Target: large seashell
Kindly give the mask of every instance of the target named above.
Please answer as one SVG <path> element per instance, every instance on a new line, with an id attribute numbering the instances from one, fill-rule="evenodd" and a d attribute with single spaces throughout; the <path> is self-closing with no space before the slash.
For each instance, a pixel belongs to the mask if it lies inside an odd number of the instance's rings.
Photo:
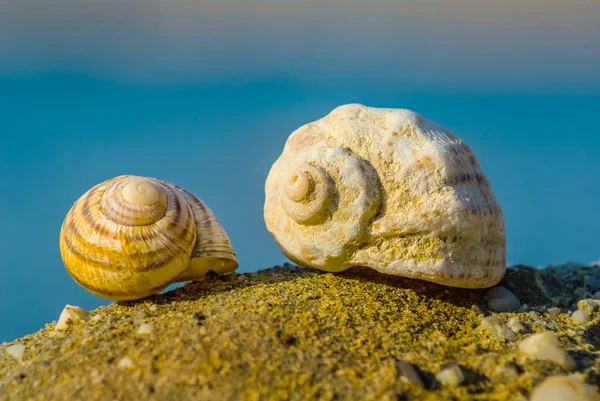
<path id="1" fill-rule="evenodd" d="M 265 186 L 266 197 L 264 212 L 266 226 L 286 256 L 298 264 L 335 272 L 355 266 L 368 266 L 384 273 L 416 278 L 452 286 L 471 288 L 489 287 L 499 282 L 505 271 L 505 233 L 503 216 L 490 185 L 475 156 L 467 144 L 447 131 L 409 110 L 371 108 L 356 104 L 339 106 L 325 117 L 298 129 L 290 136 L 281 155 L 271 168 Z"/>
<path id="2" fill-rule="evenodd" d="M 78 199 L 68 213 L 62 225 L 60 236 L 60 248 L 64 265 L 75 281 L 94 294 L 111 300 L 129 300 L 138 299 L 157 293 L 175 281 L 184 281 L 203 278 L 209 270 L 221 273 L 232 271 L 238 267 L 236 255 L 224 230 L 212 212 L 193 194 L 175 185 L 151 178 L 132 176 L 119 176 L 95 186 Z"/>

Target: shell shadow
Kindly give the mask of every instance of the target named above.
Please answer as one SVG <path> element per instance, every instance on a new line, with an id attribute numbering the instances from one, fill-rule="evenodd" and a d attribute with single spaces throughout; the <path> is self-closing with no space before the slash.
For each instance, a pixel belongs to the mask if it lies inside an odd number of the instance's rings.
<path id="1" fill-rule="evenodd" d="M 335 273 L 339 276 L 352 280 L 364 281 L 396 288 L 411 290 L 418 294 L 426 297 L 433 298 L 459 306 L 469 308 L 482 301 L 485 290 L 477 289 L 468 289 L 446 286 L 422 280 L 398 276 L 388 275 L 367 267 L 354 267 L 343 272 Z"/>
<path id="2" fill-rule="evenodd" d="M 184 285 L 167 292 L 159 294 L 137 301 L 131 301 L 119 302 L 125 305 L 143 301 L 161 304 L 182 301 L 188 301 L 200 299 L 216 293 L 222 293 L 258 285 L 268 285 L 328 274 L 333 274 L 346 279 L 374 283 L 379 285 L 410 290 L 425 297 L 433 298 L 459 306 L 469 308 L 473 308 L 485 316 L 489 313 L 484 297 L 486 289 L 466 289 L 446 286 L 422 280 L 384 274 L 367 267 L 355 267 L 339 273 L 332 273 L 285 263 L 281 266 L 277 266 L 251 273 L 219 275 L 215 273 L 209 274 L 205 280 L 188 282 Z M 551 301 L 536 290 L 535 277 L 535 269 L 523 266 L 506 271 L 506 275 L 498 285 L 506 286 L 523 302 L 531 306 L 542 305 L 548 305 Z M 595 328 L 591 333 L 590 338 L 595 335 L 600 339 L 600 328 Z M 600 340 L 596 340 L 594 346 L 600 348 Z"/>

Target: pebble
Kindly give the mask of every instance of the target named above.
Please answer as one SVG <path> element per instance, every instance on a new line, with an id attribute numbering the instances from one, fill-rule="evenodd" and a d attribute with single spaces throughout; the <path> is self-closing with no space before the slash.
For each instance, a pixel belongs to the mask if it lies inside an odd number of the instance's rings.
<path id="1" fill-rule="evenodd" d="M 396 360 L 395 365 L 398 376 L 404 381 L 418 386 L 423 388 L 427 388 L 424 378 L 421 372 L 412 364 L 406 361 L 402 360 Z"/>
<path id="2" fill-rule="evenodd" d="M 92 384 L 98 384 L 102 381 L 102 377 L 97 369 L 93 369 L 90 374 Z"/>
<path id="3" fill-rule="evenodd" d="M 510 318 L 507 323 L 507 325 L 511 330 L 517 334 L 521 333 L 525 333 L 528 331 L 525 325 L 519 320 L 515 318 Z"/>
<path id="4" fill-rule="evenodd" d="M 133 319 L 134 324 L 140 324 L 144 322 L 144 320 L 147 316 L 147 314 L 143 311 L 139 311 L 135 313 Z"/>
<path id="5" fill-rule="evenodd" d="M 149 310 L 154 312 L 155 311 L 157 310 L 157 306 L 156 304 L 152 304 L 149 308 Z"/>
<path id="6" fill-rule="evenodd" d="M 552 361 L 560 365 L 567 370 L 571 370 L 575 369 L 576 365 L 573 359 L 562 347 L 556 334 L 552 332 L 546 331 L 545 332 L 533 334 L 520 342 L 519 346 L 519 350 L 525 354 L 535 359 Z"/>
<path id="7" fill-rule="evenodd" d="M 496 312 L 508 312 L 517 310 L 521 308 L 521 304 L 519 300 L 511 291 L 504 287 L 498 286 L 499 287 L 494 287 L 487 291 L 485 295 L 485 299 L 487 300 L 488 307 L 492 310 Z"/>
<path id="8" fill-rule="evenodd" d="M 465 378 L 461 368 L 459 364 L 455 361 L 444 364 L 440 367 L 440 371 L 435 374 L 437 380 L 444 385 L 454 387 L 459 385 L 464 382 Z"/>
<path id="9" fill-rule="evenodd" d="M 513 341 L 517 339 L 516 334 L 506 326 L 501 318 L 497 316 L 490 316 L 482 319 L 481 326 L 483 328 L 499 339 L 505 339 Z"/>
<path id="10" fill-rule="evenodd" d="M 15 359 L 20 359 L 23 355 L 25 351 L 26 347 L 22 344 L 16 344 L 9 346 L 4 350 Z"/>
<path id="11" fill-rule="evenodd" d="M 586 311 L 591 314 L 599 309 L 600 309 L 600 300 L 594 299 L 584 299 L 577 302 L 577 306 L 578 310 L 581 310 Z"/>
<path id="12" fill-rule="evenodd" d="M 586 310 L 577 310 L 571 315 L 571 319 L 576 322 L 579 323 L 586 323 L 590 321 L 591 320 L 589 312 Z"/>
<path id="13" fill-rule="evenodd" d="M 561 313 L 561 309 L 558 307 L 552 307 L 548 309 L 547 308 L 547 313 L 553 316 L 557 316 Z"/>
<path id="14" fill-rule="evenodd" d="M 129 358 L 127 357 L 123 357 L 125 358 L 120 359 L 118 363 L 118 367 L 124 369 L 130 369 L 134 367 L 135 367 L 135 365 L 133 361 Z"/>
<path id="15" fill-rule="evenodd" d="M 144 335 L 148 335 L 153 333 L 153 325 L 145 323 L 140 325 L 137 331 L 137 334 Z"/>
<path id="16" fill-rule="evenodd" d="M 600 401 L 600 395 L 596 392 L 592 386 L 577 379 L 565 376 L 554 376 L 548 378 L 535 388 L 531 395 L 530 401 Z"/>
<path id="17" fill-rule="evenodd" d="M 77 306 L 72 306 L 67 304 L 63 310 L 56 325 L 55 326 L 55 330 L 65 330 L 72 324 L 77 323 L 83 321 L 88 321 L 91 319 L 91 315 L 88 312 Z"/>

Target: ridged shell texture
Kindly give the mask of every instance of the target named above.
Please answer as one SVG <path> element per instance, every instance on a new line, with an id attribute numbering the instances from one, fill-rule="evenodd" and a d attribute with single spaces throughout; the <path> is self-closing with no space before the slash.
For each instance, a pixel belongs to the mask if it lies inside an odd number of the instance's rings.
<path id="1" fill-rule="evenodd" d="M 98 184 L 76 201 L 64 220 L 60 235 L 60 250 L 66 268 L 75 281 L 94 294 L 111 300 L 129 300 L 138 299 L 157 293 L 175 281 L 183 281 L 203 278 L 209 269 L 221 274 L 234 270 L 238 267 L 236 256 L 227 235 L 215 216 L 202 201 L 189 192 L 172 184 L 151 178 L 135 176 L 120 176 Z"/>
<path id="2" fill-rule="evenodd" d="M 357 104 L 339 106 L 325 117 L 300 128 L 291 134 L 282 153 L 269 172 L 265 187 L 266 197 L 264 211 L 266 226 L 286 256 L 297 263 L 329 271 L 340 271 L 353 266 L 368 266 L 385 273 L 423 279 L 447 285 L 472 288 L 486 287 L 496 284 L 505 273 L 505 233 L 503 216 L 489 182 L 473 152 L 466 143 L 443 128 L 409 110 L 372 108 Z"/>

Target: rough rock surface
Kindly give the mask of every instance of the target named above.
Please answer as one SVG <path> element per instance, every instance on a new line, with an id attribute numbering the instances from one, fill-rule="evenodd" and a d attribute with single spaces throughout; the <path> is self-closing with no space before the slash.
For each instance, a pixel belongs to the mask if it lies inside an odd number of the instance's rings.
<path id="1" fill-rule="evenodd" d="M 337 274 L 287 266 L 246 274 L 233 274 L 190 283 L 173 291 L 135 302 L 117 303 L 91 311 L 93 318 L 60 332 L 50 322 L 37 333 L 0 345 L 0 400 L 166 400 L 336 400 L 527 400 L 535 386 L 550 376 L 575 374 L 597 391 L 600 384 L 600 313 L 594 310 L 588 323 L 576 323 L 569 317 L 579 300 L 591 297 L 584 278 L 595 271 L 572 267 L 551 268 L 543 271 L 524 267 L 509 268 L 501 284 L 512 291 L 524 305 L 518 313 L 493 313 L 487 307 L 484 290 L 470 290 L 446 287 L 428 282 L 382 275 L 370 269 L 353 269 Z M 532 359 L 518 350 L 518 343 L 530 335 L 546 331 L 556 333 L 561 345 L 577 363 L 572 373 L 552 361 Z M 496 316 L 506 322 L 515 317 L 528 331 L 516 334 L 516 341 L 496 337 L 480 326 L 485 316 Z M 434 376 L 452 360 L 458 363 L 465 379 L 457 386 L 443 385 Z M 403 380 L 397 368 L 403 360 L 420 370 L 422 386 Z M 8 347 L 21 343 L 25 348 L 21 358 L 16 359 L 7 352 Z M 141 324 L 152 325 L 153 331 L 145 335 L 136 334 Z M 554 305 L 562 311 L 555 315 L 545 312 Z"/>
<path id="2" fill-rule="evenodd" d="M 291 134 L 281 155 L 273 165 L 266 180 L 264 215 L 266 226 L 285 255 L 296 263 L 334 272 L 357 266 L 369 266 L 383 273 L 426 280 L 446 285 L 464 288 L 485 288 L 496 284 L 504 274 L 506 262 L 506 242 L 503 216 L 492 189 L 474 153 L 466 143 L 442 127 L 409 110 L 365 107 L 359 104 L 349 104 L 338 107 L 326 116 L 299 128 Z"/>

